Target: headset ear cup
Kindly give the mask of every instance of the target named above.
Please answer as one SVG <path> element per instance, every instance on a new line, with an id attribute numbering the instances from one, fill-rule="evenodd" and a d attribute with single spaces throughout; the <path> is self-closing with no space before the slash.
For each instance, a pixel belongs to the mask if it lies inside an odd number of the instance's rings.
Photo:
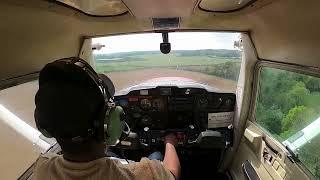
<path id="1" fill-rule="evenodd" d="M 104 142 L 106 138 L 106 131 L 104 125 L 106 124 L 107 116 L 106 118 L 107 114 L 107 111 L 105 106 L 99 113 L 99 114 L 95 120 L 93 121 L 94 131 L 94 137 L 100 142 Z"/>
<path id="2" fill-rule="evenodd" d="M 37 109 L 35 109 L 35 111 L 34 116 L 37 129 L 46 137 L 48 138 L 52 138 L 53 137 L 48 131 L 41 127 L 41 126 L 38 119 Z"/>
<path id="3" fill-rule="evenodd" d="M 49 132 L 44 129 L 39 129 L 39 130 L 44 136 L 48 138 L 52 138 L 53 137 Z"/>
<path id="4" fill-rule="evenodd" d="M 108 96 L 110 97 L 105 97 L 106 98 L 110 98 L 114 96 L 115 92 L 115 88 L 113 83 L 109 77 L 104 74 L 98 74 L 99 78 L 103 81 L 102 82 L 101 81 L 102 85 L 105 89 L 107 91 L 105 96 L 107 95 Z"/>
<path id="5" fill-rule="evenodd" d="M 108 131 L 109 126 L 110 122 L 110 111 L 113 109 L 109 108 L 111 109 L 108 108 L 105 113 L 104 122 L 104 126 L 103 124 L 104 130 L 104 140 L 107 145 L 109 145 L 108 143 L 110 140 L 111 132 Z"/>
<path id="6" fill-rule="evenodd" d="M 104 126 L 106 130 L 106 137 L 105 141 L 107 145 L 115 145 L 119 142 L 120 138 L 123 133 L 125 126 L 125 122 L 121 120 L 121 116 L 124 112 L 122 108 L 123 107 L 117 106 L 115 107 L 110 109 L 108 115 L 105 117 L 108 117 L 107 122 L 107 126 Z"/>

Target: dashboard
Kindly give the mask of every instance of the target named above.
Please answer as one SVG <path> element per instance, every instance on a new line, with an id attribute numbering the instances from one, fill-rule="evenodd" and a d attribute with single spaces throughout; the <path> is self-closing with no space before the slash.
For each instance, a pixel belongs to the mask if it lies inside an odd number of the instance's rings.
<path id="1" fill-rule="evenodd" d="M 233 122 L 233 114 L 236 98 L 234 93 L 223 93 L 209 92 L 205 89 L 199 88 L 158 87 L 155 88 L 134 90 L 125 95 L 115 96 L 114 101 L 116 105 L 122 106 L 125 112 L 125 120 L 129 126 L 132 132 L 136 133 L 140 143 L 153 146 L 162 144 L 162 140 L 166 133 L 171 132 L 176 133 L 180 145 L 183 146 L 195 142 L 201 133 L 206 131 L 226 128 Z"/>

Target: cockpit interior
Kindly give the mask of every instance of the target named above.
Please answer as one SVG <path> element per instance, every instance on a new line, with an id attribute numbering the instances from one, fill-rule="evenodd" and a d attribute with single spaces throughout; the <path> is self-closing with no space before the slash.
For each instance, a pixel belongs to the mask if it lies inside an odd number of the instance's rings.
<path id="1" fill-rule="evenodd" d="M 277 0 L 86 0 L 1 0 L 0 5 L 0 32 L 1 36 L 0 51 L 0 129 L 1 179 L 32 180 L 34 164 L 40 154 L 50 153 L 61 154 L 61 148 L 55 139 L 45 137 L 37 128 L 34 117 L 35 104 L 34 99 L 39 86 L 38 80 L 40 71 L 46 64 L 62 58 L 75 57 L 85 60 L 98 73 L 108 76 L 114 85 L 112 103 L 112 107 L 121 107 L 124 113 L 119 117 L 124 126 L 124 133 L 115 144 L 108 146 L 108 150 L 118 155 L 123 164 L 129 164 L 156 151 L 164 152 L 164 136 L 169 133 L 174 133 L 178 139 L 177 152 L 181 165 L 181 179 L 266 180 L 307 180 L 320 179 L 320 69 L 320 10 L 320 1 Z"/>

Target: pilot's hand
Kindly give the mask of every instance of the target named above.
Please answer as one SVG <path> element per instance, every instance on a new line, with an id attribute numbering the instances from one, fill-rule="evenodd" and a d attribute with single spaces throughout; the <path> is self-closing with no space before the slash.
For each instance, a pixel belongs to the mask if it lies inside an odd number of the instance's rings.
<path id="1" fill-rule="evenodd" d="M 168 144 L 167 143 L 174 145 L 172 146 L 177 146 L 178 142 L 176 135 L 173 133 L 169 133 L 171 134 L 167 134 L 164 139 L 164 144 Z"/>
<path id="2" fill-rule="evenodd" d="M 179 158 L 176 151 L 175 146 L 177 146 L 178 142 L 178 140 L 175 134 L 171 133 L 169 134 L 167 134 L 164 139 L 165 147 L 165 153 L 163 163 L 164 167 L 167 169 L 174 175 L 175 179 L 179 179 L 180 175 L 180 172 L 181 168 Z"/>

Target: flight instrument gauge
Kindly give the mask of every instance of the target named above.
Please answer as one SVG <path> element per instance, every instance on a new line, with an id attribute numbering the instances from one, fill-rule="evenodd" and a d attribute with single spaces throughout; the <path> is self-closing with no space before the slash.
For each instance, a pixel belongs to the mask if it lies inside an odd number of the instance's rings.
<path id="1" fill-rule="evenodd" d="M 152 106 L 152 104 L 150 100 L 148 99 L 142 99 L 140 102 L 140 107 L 144 110 L 149 110 Z"/>
<path id="2" fill-rule="evenodd" d="M 152 118 L 150 116 L 146 115 L 141 118 L 141 122 L 144 126 L 148 126 L 152 125 Z"/>
<path id="3" fill-rule="evenodd" d="M 208 99 L 204 96 L 202 96 L 198 98 L 198 102 L 196 103 L 198 103 L 198 107 L 201 109 L 203 109 L 207 108 L 207 107 L 209 103 Z"/>

